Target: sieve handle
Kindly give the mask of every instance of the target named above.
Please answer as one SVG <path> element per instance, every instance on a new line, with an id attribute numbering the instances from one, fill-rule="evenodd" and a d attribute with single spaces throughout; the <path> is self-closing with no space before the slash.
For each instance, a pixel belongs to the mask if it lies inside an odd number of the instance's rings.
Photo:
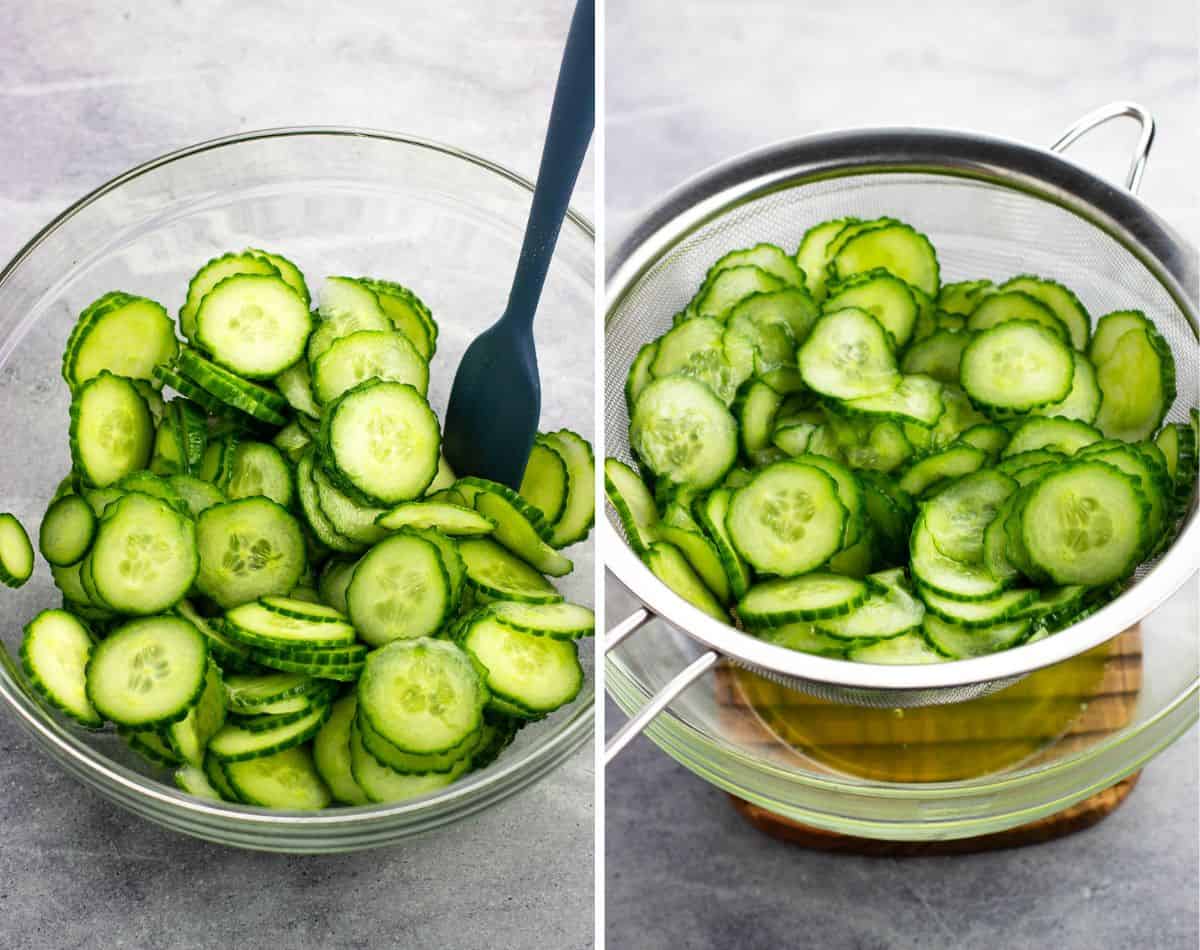
<path id="1" fill-rule="evenodd" d="M 606 744 L 604 763 L 608 764 L 661 712 L 680 694 L 715 665 L 720 657 L 715 651 L 708 651 L 690 664 L 673 678 L 634 716 L 630 718 Z M 655 615 L 643 606 L 624 621 L 610 630 L 606 636 L 604 649 L 606 655 L 632 634 L 643 628 Z"/>
<path id="2" fill-rule="evenodd" d="M 1134 195 L 1138 193 L 1147 160 L 1155 138 L 1155 122 L 1152 115 L 1143 107 L 1136 103 L 1128 101 L 1115 101 L 1086 114 L 1069 127 L 1049 149 L 1054 152 L 1062 153 L 1083 136 L 1102 125 L 1114 119 L 1127 117 L 1137 120 L 1141 130 L 1125 181 L 1126 188 Z"/>

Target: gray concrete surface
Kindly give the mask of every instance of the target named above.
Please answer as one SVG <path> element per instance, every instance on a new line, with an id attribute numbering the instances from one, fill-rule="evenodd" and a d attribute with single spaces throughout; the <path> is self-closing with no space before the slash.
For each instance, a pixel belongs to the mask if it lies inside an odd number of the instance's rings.
<path id="1" fill-rule="evenodd" d="M 6 260 L 51 217 L 83 194 L 132 165 L 192 142 L 245 129 L 302 124 L 356 125 L 403 131 L 456 144 L 534 176 L 570 8 L 557 0 L 510 5 L 351 1 L 335 4 L 57 0 L 33 4 L 0 0 L 0 118 L 8 132 L 0 146 L 0 260 Z M 8 950 L 247 947 L 312 948 L 584 948 L 593 944 L 593 764 L 589 747 L 535 787 L 464 823 L 388 849 L 359 855 L 303 858 L 237 852 L 170 833 L 126 814 L 83 788 L 42 756 L 8 715 L 0 715 L 0 946 Z M 590 159 L 576 194 L 575 206 L 592 217 L 593 176 Z M 590 337 L 582 337 L 575 378 L 591 365 Z M 10 629 L 24 620 L 0 605 Z M 58 367 L 45 366 L 48 386 Z"/>
<path id="2" fill-rule="evenodd" d="M 1110 99 L 1140 100 L 1158 116 L 1159 135 L 1142 190 L 1147 201 L 1193 240 L 1200 239 L 1200 211 L 1194 173 L 1198 150 L 1196 5 L 1189 0 L 1134 6 L 1103 0 L 990 5 L 942 0 L 905 6 L 869 0 L 826 5 L 698 0 L 685 5 L 609 0 L 607 18 L 606 246 L 611 250 L 639 213 L 682 179 L 724 158 L 775 140 L 836 127 L 909 124 L 969 128 L 1047 145 L 1074 119 Z M 623 950 L 712 950 L 793 947 L 847 950 L 1050 948 L 1193 950 L 1198 940 L 1197 731 L 1193 731 L 1147 768 L 1135 793 L 1118 813 L 1088 833 L 1032 849 L 950 859 L 882 860 L 815 854 L 777 843 L 744 824 L 719 792 L 639 738 L 606 773 L 606 945 Z M 1075 157 L 1106 174 L 1123 176 L 1134 130 L 1115 123 L 1079 147 Z M 624 718 L 610 701 L 608 731 Z"/>

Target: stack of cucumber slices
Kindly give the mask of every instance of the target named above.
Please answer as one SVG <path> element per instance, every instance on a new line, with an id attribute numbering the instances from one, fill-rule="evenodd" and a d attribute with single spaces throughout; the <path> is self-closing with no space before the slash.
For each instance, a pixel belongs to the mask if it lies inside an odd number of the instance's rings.
<path id="1" fill-rule="evenodd" d="M 112 723 L 135 751 L 174 773 L 178 786 L 197 796 L 287 810 L 397 801 L 434 792 L 496 759 L 521 727 L 573 701 L 584 681 L 575 640 L 594 634 L 593 611 L 565 601 L 550 580 L 573 571 L 562 549 L 587 538 L 594 518 L 594 464 L 589 443 L 569 430 L 539 434 L 519 492 L 482 478 L 456 478 L 440 454 L 441 425 L 425 397 L 439 330 L 428 308 L 409 289 L 384 280 L 328 277 L 313 312 L 305 277 L 286 257 L 254 249 L 210 260 L 191 280 L 177 325 L 160 303 L 120 291 L 106 294 L 83 311 L 65 349 L 62 372 L 72 394 L 69 436 L 72 470 L 59 486 L 42 521 L 37 543 L 62 594 L 62 607 L 43 611 L 25 627 L 21 661 L 32 687 L 53 707 L 89 729 Z M 34 550 L 19 521 L 0 514 L 0 581 L 16 587 L 33 574 Z"/>
<path id="2" fill-rule="evenodd" d="M 770 243 L 732 251 L 717 261 L 667 333 L 641 347 L 625 384 L 635 469 L 611 457 L 605 464 L 605 488 L 630 544 L 663 582 L 699 609 L 773 643 L 806 652 L 870 663 L 916 664 L 975 657 L 1032 641 L 1062 629 L 1117 596 L 1139 565 L 1171 545 L 1196 488 L 1198 421 L 1163 423 L 1177 396 L 1172 352 L 1146 314 L 1129 309 L 1093 319 L 1074 293 L 1056 280 L 1022 274 L 997 285 L 987 278 L 943 284 L 936 249 L 922 233 L 900 220 L 843 218 L 819 223 L 804 234 L 794 255 Z"/>

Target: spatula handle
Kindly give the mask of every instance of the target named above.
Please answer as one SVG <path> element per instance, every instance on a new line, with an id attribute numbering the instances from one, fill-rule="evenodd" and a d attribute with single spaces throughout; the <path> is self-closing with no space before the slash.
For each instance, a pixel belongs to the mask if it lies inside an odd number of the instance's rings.
<path id="1" fill-rule="evenodd" d="M 594 128 L 595 56 L 594 0 L 579 0 L 574 12 L 559 73 L 535 190 L 523 243 L 504 319 L 531 325 L 560 230 Z"/>

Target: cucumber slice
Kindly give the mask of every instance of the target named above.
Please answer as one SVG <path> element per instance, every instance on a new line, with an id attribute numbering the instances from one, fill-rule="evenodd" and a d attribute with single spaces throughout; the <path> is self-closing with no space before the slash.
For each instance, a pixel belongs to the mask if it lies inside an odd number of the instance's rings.
<path id="1" fill-rule="evenodd" d="M 197 575 L 198 563 L 196 528 L 192 520 L 161 500 L 138 492 L 123 496 L 106 508 L 97 529 L 95 540 L 84 564 L 97 595 L 105 606 L 126 614 L 153 614 L 163 612 L 183 599 Z"/>
<path id="2" fill-rule="evenodd" d="M 526 513 L 524 504 L 519 497 L 511 493 L 501 494 L 489 489 L 481 491 L 475 495 L 474 502 L 475 509 L 495 526 L 491 535 L 496 541 L 530 564 L 540 572 L 552 576 L 564 576 L 573 570 L 573 563 L 543 541 L 539 533 L 539 525 L 530 520 Z"/>
<path id="3" fill-rule="evenodd" d="M 1097 383 L 1103 397 L 1094 423 L 1106 436 L 1132 442 L 1149 438 L 1158 428 L 1176 397 L 1175 367 L 1170 347 L 1154 329 L 1137 329 L 1124 334 L 1096 365 Z"/>
<path id="4" fill-rule="evenodd" d="M 421 299 L 409 289 L 393 282 L 369 278 L 359 278 L 358 282 L 372 290 L 376 295 L 382 309 L 394 328 L 404 334 L 413 344 L 427 363 L 434 356 L 439 330 L 431 312 Z"/>
<path id="5" fill-rule="evenodd" d="M 819 223 L 806 231 L 801 240 L 795 255 L 796 262 L 805 275 L 805 286 L 816 302 L 820 302 L 824 298 L 827 275 L 828 251 L 830 245 L 846 225 L 862 223 L 857 218 L 847 217 Z"/>
<path id="6" fill-rule="evenodd" d="M 798 577 L 761 582 L 752 587 L 737 606 L 738 617 L 750 628 L 775 627 L 799 621 L 812 621 L 848 614 L 867 600 L 871 589 L 859 579 L 828 573 L 812 573 Z"/>
<path id="7" fill-rule="evenodd" d="M 279 276 L 280 271 L 270 260 L 252 253 L 234 254 L 230 253 L 210 260 L 194 275 L 189 283 L 186 299 L 179 313 L 181 332 L 190 340 L 196 340 L 196 315 L 205 296 L 219 283 L 225 279 L 240 274 Z"/>
<path id="8" fill-rule="evenodd" d="M 362 550 L 364 545 L 340 534 L 322 510 L 315 481 L 314 450 L 308 449 L 297 464 L 296 480 L 300 506 L 310 529 L 322 543 L 333 550 L 345 553 L 355 553 Z"/>
<path id="9" fill-rule="evenodd" d="M 907 560 L 909 539 L 913 517 L 913 504 L 911 498 L 891 480 L 875 472 L 865 471 L 858 473 L 863 499 L 863 509 L 874 530 L 876 548 L 886 563 L 899 563 Z"/>
<path id="10" fill-rule="evenodd" d="M 293 811 L 319 810 L 331 804 L 332 798 L 330 791 L 316 770 L 310 750 L 306 747 L 291 747 L 280 751 L 248 760 L 225 761 L 222 766 L 229 785 L 243 802 L 263 807 Z"/>
<path id="11" fill-rule="evenodd" d="M 1186 510 L 1196 486 L 1198 450 L 1196 430 L 1186 423 L 1171 423 L 1164 426 L 1155 439 L 1155 443 L 1163 453 L 1169 474 L 1172 478 L 1175 510 L 1180 513 Z"/>
<path id="12" fill-rule="evenodd" d="M 790 257 L 778 246 L 768 243 L 761 243 L 750 248 L 731 251 L 722 256 L 709 270 L 705 279 L 706 283 L 722 271 L 741 266 L 754 266 L 776 277 L 789 285 L 799 287 L 804 285 L 806 275 L 797 265 L 794 259 Z"/>
<path id="13" fill-rule="evenodd" d="M 537 605 L 512 602 L 500 602 L 491 605 L 488 609 L 491 617 L 501 624 L 520 632 L 558 639 L 572 640 L 594 635 L 595 615 L 591 609 L 577 604 L 567 603 Z"/>
<path id="14" fill-rule="evenodd" d="M 76 392 L 71 402 L 69 439 L 72 459 L 75 468 L 89 484 L 98 487 L 111 485 L 126 475 L 145 467 L 149 461 L 154 439 L 153 421 L 147 404 L 131 381 L 102 371 L 99 375 L 85 382 Z"/>
<path id="15" fill-rule="evenodd" d="M 223 797 L 220 791 L 215 787 L 206 774 L 203 769 L 190 765 L 184 765 L 176 770 L 173 777 L 176 785 L 179 789 L 197 798 L 218 801 L 222 801 Z"/>
<path id="16" fill-rule="evenodd" d="M 242 803 L 237 793 L 230 785 L 224 771 L 223 765 L 211 753 L 206 753 L 204 764 L 204 773 L 210 784 L 224 800 L 237 803 Z"/>
<path id="17" fill-rule="evenodd" d="M 935 454 L 920 459 L 907 470 L 899 482 L 899 487 L 912 496 L 919 497 L 946 481 L 967 475 L 980 469 L 989 462 L 987 453 L 971 445 L 964 444 L 953 446 Z"/>
<path id="18" fill-rule="evenodd" d="M 758 471 L 750 483 L 734 492 L 730 501 L 726 524 L 730 539 L 738 554 L 755 569 L 763 573 L 789 577 L 803 574 L 820 566 L 842 548 L 848 513 L 839 496 L 838 484 L 825 470 L 794 460 L 775 463 Z"/>
<path id="19" fill-rule="evenodd" d="M 235 414 L 234 409 L 169 366 L 155 366 L 153 372 L 155 380 L 163 386 L 168 387 L 200 406 L 208 412 L 222 416 L 230 416 Z"/>
<path id="20" fill-rule="evenodd" d="M 496 523 L 473 509 L 457 505 L 439 502 L 423 501 L 404 503 L 379 515 L 375 522 L 381 527 L 391 531 L 407 527 L 422 529 L 434 528 L 450 536 L 476 537 L 491 534 L 496 527 Z"/>
<path id="21" fill-rule="evenodd" d="M 204 639 L 210 655 L 223 670 L 232 672 L 249 668 L 253 666 L 249 651 L 243 646 L 226 637 L 218 627 L 223 622 L 219 619 L 209 620 L 200 615 L 188 601 L 183 600 L 173 608 L 173 612 L 193 625 Z"/>
<path id="22" fill-rule="evenodd" d="M 656 339 L 640 348 L 631 365 L 626 381 L 624 389 L 627 411 L 632 416 L 634 406 L 642 391 L 653 379 L 650 369 L 657 355 L 660 340 Z"/>
<path id="23" fill-rule="evenodd" d="M 819 315 L 819 310 L 808 291 L 804 288 L 792 286 L 781 290 L 750 295 L 732 307 L 728 314 L 728 325 L 735 326 L 748 322 L 756 326 L 784 325 L 789 329 L 794 342 L 802 342 L 807 336 Z"/>
<path id="24" fill-rule="evenodd" d="M 421 497 L 438 471 L 441 436 L 437 418 L 422 395 L 410 385 L 373 379 L 360 384 L 341 395 L 328 409 L 322 421 L 320 439 L 321 457 L 327 471 L 339 487 L 348 492 L 360 494 L 369 502 L 386 505 Z"/>
<path id="25" fill-rule="evenodd" d="M 854 472 L 837 460 L 809 452 L 810 453 L 794 458 L 793 462 L 805 464 L 818 469 L 832 478 L 837 487 L 838 499 L 846 511 L 845 529 L 843 533 L 842 548 L 849 548 L 856 544 L 863 532 L 863 501 L 861 484 Z"/>
<path id="26" fill-rule="evenodd" d="M 637 402 L 631 424 L 631 440 L 638 457 L 658 476 L 672 483 L 702 490 L 718 483 L 736 460 L 738 441 L 737 425 L 724 405 L 707 386 L 688 378 L 678 376 L 656 380 L 645 388 Z"/>
<path id="27" fill-rule="evenodd" d="M 925 636 L 937 651 L 953 659 L 966 659 L 990 654 L 1015 646 L 1029 634 L 1032 624 L 1029 619 L 1020 619 L 985 627 L 971 628 L 949 623 L 932 614 L 927 614 L 924 624 Z"/>
<path id="28" fill-rule="evenodd" d="M 1067 345 L 1071 345 L 1071 338 L 1068 329 L 1051 308 L 1029 293 L 1018 291 L 1005 291 L 991 294 L 979 304 L 967 320 L 966 329 L 973 333 L 985 331 L 1009 322 L 1018 321 L 1033 323 L 1042 326 Z"/>
<path id="29" fill-rule="evenodd" d="M 359 545 L 373 545 L 386 536 L 386 531 L 376 523 L 387 512 L 383 508 L 361 504 L 340 490 L 323 467 L 314 464 L 311 469 L 311 479 L 316 491 L 316 500 L 320 510 L 338 536 L 346 538 Z"/>
<path id="30" fill-rule="evenodd" d="M 903 569 L 896 569 L 867 576 L 868 583 L 875 588 L 864 602 L 844 616 L 814 620 L 818 631 L 839 641 L 895 637 L 920 628 L 926 608 L 903 584 Z"/>
<path id="31" fill-rule="evenodd" d="M 225 492 L 230 501 L 257 496 L 265 497 L 284 507 L 290 506 L 293 498 L 293 476 L 290 468 L 279 451 L 267 442 L 241 441 L 234 448 L 230 475 Z"/>
<path id="32" fill-rule="evenodd" d="M 715 318 L 696 318 L 682 323 L 660 338 L 656 354 L 650 366 L 651 375 L 658 379 L 676 375 L 688 377 L 706 385 L 726 406 L 731 403 L 738 388 L 753 369 L 753 365 L 746 365 L 739 369 L 727 358 L 725 344 L 726 324 Z"/>
<path id="33" fill-rule="evenodd" d="M 733 493 L 732 489 L 716 489 L 703 499 L 698 499 L 694 507 L 696 517 L 715 549 L 722 565 L 732 599 L 739 599 L 744 596 L 752 581 L 749 569 L 734 545 L 727 529 L 727 516 Z"/>
<path id="34" fill-rule="evenodd" d="M 574 642 L 519 631 L 490 616 L 484 616 L 471 624 L 461 642 L 464 650 L 484 669 L 487 688 L 492 695 L 516 704 L 536 714 L 549 713 L 572 701 L 579 694 L 584 677 Z"/>
<path id="35" fill-rule="evenodd" d="M 906 282 L 885 270 L 875 270 L 857 276 L 832 288 L 822 306 L 823 312 L 830 313 L 840 309 L 852 308 L 868 312 L 887 332 L 894 348 L 904 347 L 912 337 L 919 309 L 915 296 Z"/>
<path id="36" fill-rule="evenodd" d="M 856 275 L 869 273 L 878 269 L 885 270 L 930 296 L 937 294 L 940 281 L 938 260 L 933 246 L 925 236 L 908 225 L 896 222 L 859 231 L 843 243 L 830 260 L 829 271 L 835 281 L 844 281 Z"/>
<path id="37" fill-rule="evenodd" d="M 93 649 L 92 637 L 84 623 L 67 611 L 52 609 L 40 611 L 25 627 L 20 652 L 22 667 L 32 686 L 46 701 L 75 721 L 89 728 L 99 728 L 104 722 L 88 697 L 86 687 L 86 671 Z"/>
<path id="38" fill-rule="evenodd" d="M 1102 437 L 1100 432 L 1086 423 L 1076 420 L 1058 417 L 1039 417 L 1025 420 L 1013 430 L 1010 441 L 1003 452 L 1003 457 L 1007 458 L 1036 450 L 1046 450 L 1065 455 L 1073 455 L 1082 448 L 1099 441 Z"/>
<path id="39" fill-rule="evenodd" d="M 783 397 L 761 380 L 751 380 L 742 387 L 731 408 L 739 427 L 741 449 L 746 458 L 757 461 L 770 446 L 775 416 Z"/>
<path id="40" fill-rule="evenodd" d="M 1016 491 L 1018 486 L 1014 480 L 995 470 L 983 470 L 957 479 L 934 496 L 923 508 L 923 522 L 935 546 L 942 555 L 963 564 L 978 565 L 983 563 L 984 532 L 1006 499 Z"/>
<path id="41" fill-rule="evenodd" d="M 300 651 L 348 646 L 355 642 L 356 630 L 342 619 L 306 618 L 283 614 L 259 602 L 249 602 L 226 611 L 224 629 L 229 637 L 253 649 L 274 652 Z"/>
<path id="42" fill-rule="evenodd" d="M 680 551 L 704 584 L 723 605 L 731 601 L 731 592 L 719 554 L 713 544 L 681 503 L 673 502 L 667 509 L 657 531 L 663 541 L 672 545 Z"/>
<path id="43" fill-rule="evenodd" d="M 606 496 L 616 511 L 627 539 L 636 553 L 642 555 L 657 538 L 656 527 L 660 518 L 653 498 L 645 484 L 633 469 L 618 460 L 609 458 L 604 465 Z"/>
<path id="44" fill-rule="evenodd" d="M 974 403 L 995 409 L 1022 411 L 1062 401 L 1070 391 L 1074 374 L 1073 352 L 1051 331 L 1039 324 L 1024 320 L 1011 320 L 977 334 L 963 351 L 961 370 L 963 387 Z"/>
<path id="45" fill-rule="evenodd" d="M 193 384 L 193 389 L 183 393 L 193 399 L 197 387 L 222 404 L 261 421 L 278 426 L 286 425 L 288 404 L 278 393 L 245 379 L 206 359 L 190 348 L 183 348 L 180 352 L 177 365 L 179 373 Z M 211 400 L 198 400 L 201 404 L 211 406 Z"/>
<path id="46" fill-rule="evenodd" d="M 1080 608 L 1088 592 L 1088 588 L 1080 585 L 1069 585 L 1061 587 L 1050 588 L 1039 591 L 1034 599 L 1017 613 L 1015 617 L 1032 619 L 1046 626 L 1055 627 L 1063 618 L 1074 616 Z"/>
<path id="47" fill-rule="evenodd" d="M 883 393 L 844 401 L 839 405 L 842 411 L 852 414 L 881 417 L 899 422 L 910 422 L 929 427 L 935 425 L 943 413 L 942 385 L 931 377 L 919 375 L 902 375 L 896 387 Z"/>
<path id="48" fill-rule="evenodd" d="M 995 577 L 981 564 L 967 564 L 945 556 L 938 548 L 922 514 L 917 520 L 912 532 L 910 569 L 915 580 L 921 585 L 945 597 L 967 601 L 986 600 L 998 595 L 1016 581 L 1015 577 Z"/>
<path id="49" fill-rule="evenodd" d="M 853 399 L 883 394 L 899 386 L 900 378 L 886 331 L 871 315 L 861 310 L 847 308 L 822 316 L 814 326 L 808 338 L 798 350 L 797 357 L 800 372 L 806 384 L 816 392 L 838 399 Z"/>
<path id="50" fill-rule="evenodd" d="M 356 560 L 333 557 L 326 562 L 322 570 L 319 581 L 319 590 L 322 601 L 342 613 L 347 614 L 346 592 L 356 564 Z"/>
<path id="51" fill-rule="evenodd" d="M 100 298 L 83 311 L 68 341 L 63 358 L 62 374 L 72 391 L 104 372 L 131 379 L 152 380 L 155 367 L 169 364 L 175 357 L 179 348 L 174 332 L 174 323 L 160 304 L 148 299 L 114 291 Z"/>
<path id="52" fill-rule="evenodd" d="M 346 594 L 348 614 L 359 636 L 370 645 L 378 646 L 394 640 L 425 637 L 436 633 L 449 618 L 451 607 L 450 581 L 439 550 L 433 543 L 407 530 L 378 543 L 357 563 Z"/>
<path id="53" fill-rule="evenodd" d="M 184 718 L 166 727 L 165 734 L 169 745 L 181 761 L 197 768 L 202 766 L 206 746 L 209 740 L 224 724 L 226 717 L 225 695 L 220 671 L 216 664 L 210 660 L 207 669 L 204 687 L 197 703 Z"/>
<path id="54" fill-rule="evenodd" d="M 762 294 L 744 301 L 733 308 L 726 318 L 722 343 L 727 357 L 735 367 L 751 366 L 755 375 L 764 376 L 783 371 L 794 370 L 795 338 L 789 325 L 769 309 L 752 306 Z"/>
<path id="55" fill-rule="evenodd" d="M 356 723 L 352 723 L 350 731 L 350 756 L 352 775 L 355 781 L 370 801 L 382 803 L 404 801 L 431 794 L 448 786 L 469 769 L 471 759 L 465 756 L 456 767 L 448 772 L 423 774 L 401 774 L 383 765 L 365 749 Z"/>
<path id="56" fill-rule="evenodd" d="M 409 384 L 424 396 L 429 385 L 429 367 L 419 352 L 405 335 L 397 331 L 382 331 L 362 330 L 338 338 L 312 365 L 313 391 L 318 402 L 325 404 L 332 403 L 342 394 L 370 378 Z"/>
<path id="57" fill-rule="evenodd" d="M 118 727 L 118 733 L 124 738 L 131 749 L 156 766 L 167 768 L 174 768 L 182 764 L 179 759 L 161 733 L 152 730 L 140 731 L 130 731 Z"/>
<path id="58" fill-rule="evenodd" d="M 297 266 L 287 258 L 278 254 L 255 248 L 246 248 L 243 253 L 268 262 L 278 270 L 281 278 L 304 302 L 307 308 L 311 302 L 310 293 L 303 275 Z"/>
<path id="59" fill-rule="evenodd" d="M 875 418 L 869 414 L 860 416 L 851 414 L 844 418 L 827 406 L 825 412 L 827 427 L 832 433 L 842 456 L 848 465 L 859 470 L 873 470 L 883 472 L 891 472 L 909 459 L 913 453 L 913 449 L 900 424 L 889 418 Z"/>
<path id="60" fill-rule="evenodd" d="M 1082 353 L 1076 352 L 1074 356 L 1074 368 L 1071 389 L 1066 398 L 1059 402 L 1033 409 L 1031 414 L 1077 420 L 1086 423 L 1093 423 L 1099 413 L 1102 397 L 1094 367 Z"/>
<path id="61" fill-rule="evenodd" d="M 1086 351 L 1091 331 L 1091 317 L 1076 295 L 1070 289 L 1055 281 L 1030 275 L 1021 275 L 1008 280 L 997 289 L 1001 292 L 1016 291 L 1028 294 L 1047 306 L 1066 327 L 1071 345 L 1077 350 Z"/>
<path id="62" fill-rule="evenodd" d="M 774 292 L 784 289 L 789 285 L 779 278 L 756 266 L 744 265 L 729 267 L 721 270 L 704 282 L 688 309 L 693 318 L 711 317 L 722 319 L 729 310 L 741 301 L 754 294 Z"/>
<path id="63" fill-rule="evenodd" d="M 1157 332 L 1154 324 L 1142 311 L 1134 310 L 1113 311 L 1101 317 L 1096 325 L 1094 334 L 1087 350 L 1087 354 L 1094 366 L 1107 361 L 1121 338 L 1129 331 L 1140 329 L 1150 332 Z"/>
<path id="64" fill-rule="evenodd" d="M 272 730 L 249 731 L 229 721 L 209 740 L 208 751 L 220 762 L 239 797 L 243 797 L 243 793 L 232 781 L 228 768 L 230 763 L 257 759 L 303 745 L 316 734 L 329 716 L 330 707 L 327 703 L 314 707 L 305 717 Z"/>
<path id="65" fill-rule="evenodd" d="M 993 463 L 999 458 L 1010 441 L 1010 433 L 1005 427 L 992 423 L 983 423 L 971 427 L 959 436 L 958 442 L 978 448 L 987 453 Z"/>
<path id="66" fill-rule="evenodd" d="M 994 517 L 984 530 L 983 545 L 983 564 L 992 577 L 1006 583 L 1015 583 L 1020 572 L 1009 557 L 1009 546 L 1007 530 L 1007 519 L 1012 513 L 1017 497 L 1017 492 L 1009 495 L 996 511 Z"/>
<path id="67" fill-rule="evenodd" d="M 1134 478 L 1148 508 L 1145 527 L 1148 549 L 1146 555 L 1164 538 L 1165 530 L 1170 513 L 1171 495 L 1167 478 L 1156 471 L 1155 467 L 1137 447 L 1121 443 L 1090 446 L 1082 457 L 1111 465 Z"/>
<path id="68" fill-rule="evenodd" d="M 321 291 L 319 313 L 321 319 L 314 328 L 307 345 L 307 356 L 311 369 L 336 340 L 362 330 L 387 331 L 394 328 L 384 311 L 378 295 L 365 282 L 348 277 L 331 277 L 326 279 Z"/>
<path id="69" fill-rule="evenodd" d="M 378 735 L 402 751 L 420 755 L 436 755 L 459 747 L 480 728 L 487 691 L 477 669 L 464 651 L 450 642 L 422 638 L 394 641 L 370 654 L 357 688 L 359 715 Z M 543 638 L 533 638 L 543 643 L 555 643 Z"/>
<path id="70" fill-rule="evenodd" d="M 173 475 L 168 478 L 168 483 L 171 488 L 183 501 L 192 517 L 197 519 L 204 510 L 227 501 L 226 496 L 212 484 L 195 477 L 187 475 Z"/>
<path id="71" fill-rule="evenodd" d="M 255 275 L 234 275 L 221 280 L 205 295 L 196 313 L 196 332 L 192 339 L 212 355 L 214 362 L 246 378 L 269 378 L 281 373 L 303 356 L 307 340 L 312 328 L 312 320 L 307 303 L 279 276 Z"/>
<path id="72" fill-rule="evenodd" d="M 320 419 L 320 410 L 316 403 L 308 361 L 302 359 L 297 361 L 291 366 L 275 377 L 275 385 L 287 402 L 295 411 L 313 419 Z"/>
<path id="73" fill-rule="evenodd" d="M 906 350 L 901 360 L 900 367 L 903 373 L 924 375 L 943 383 L 958 385 L 960 381 L 960 364 L 963 351 L 972 338 L 970 333 L 947 330 L 938 330 L 929 336 L 915 342 Z"/>
<path id="74" fill-rule="evenodd" d="M 296 519 L 276 503 L 264 497 L 256 496 L 213 506 L 202 513 L 196 523 L 196 546 L 199 552 L 199 572 L 196 578 L 196 588 L 226 609 L 272 594 L 285 594 L 296 586 L 304 570 L 306 559 L 304 538 Z"/>
<path id="75" fill-rule="evenodd" d="M 851 647 L 847 655 L 849 659 L 855 662 L 882 665 L 916 665 L 946 662 L 948 657 L 933 648 L 921 633 L 914 632 L 891 638 L 883 639 Z"/>
<path id="76" fill-rule="evenodd" d="M 991 280 L 981 279 L 963 281 L 942 285 L 937 296 L 937 305 L 943 312 L 969 316 L 984 298 L 995 291 L 995 286 Z"/>
<path id="77" fill-rule="evenodd" d="M 794 650 L 834 658 L 845 658 L 847 643 L 823 633 L 812 623 L 800 622 L 776 628 L 768 628 L 753 632 L 754 636 L 766 642 Z"/>
<path id="78" fill-rule="evenodd" d="M 967 630 L 995 625 L 1023 615 L 1022 611 L 1033 603 L 1037 597 L 1038 591 L 1031 589 L 1018 589 L 1008 590 L 988 600 L 967 602 L 947 598 L 927 589 L 922 589 L 920 593 L 927 609 L 934 615 L 944 621 Z M 946 652 L 945 646 L 935 639 L 935 643 Z"/>
<path id="79" fill-rule="evenodd" d="M 542 513 L 546 523 L 553 525 L 565 511 L 569 485 L 569 475 L 566 462 L 550 441 L 535 438 L 519 489 L 519 494 Z"/>
<path id="80" fill-rule="evenodd" d="M 1149 507 L 1134 478 L 1103 462 L 1087 460 L 1067 464 L 1028 487 L 1019 508 L 1020 537 L 1030 560 L 1056 584 L 1108 585 L 1131 574 L 1144 548 Z"/>
<path id="81" fill-rule="evenodd" d="M 46 560 L 52 565 L 65 567 L 80 561 L 89 549 L 96 532 L 97 518 L 90 505 L 82 496 L 73 494 L 60 497 L 50 505 L 42 521 L 39 533 L 39 549 Z"/>
<path id="82" fill-rule="evenodd" d="M 333 704 L 329 718 L 314 738 L 312 749 L 313 763 L 316 770 L 337 801 L 349 805 L 366 805 L 369 800 L 353 776 L 351 764 L 350 742 L 351 730 L 356 716 L 357 704 L 355 695 L 348 695 L 338 700 Z"/>
<path id="83" fill-rule="evenodd" d="M 205 687 L 208 665 L 207 650 L 203 639 L 192 624 L 180 617 L 158 616 L 130 621 L 119 627 L 94 647 L 86 668 L 86 695 L 99 715 L 122 726 L 138 729 L 156 728 L 183 719 L 199 699 Z"/>
<path id="84" fill-rule="evenodd" d="M 697 608 L 726 623 L 730 622 L 729 615 L 713 594 L 698 576 L 682 553 L 674 545 L 656 540 L 642 555 L 642 559 L 654 575 L 676 594 Z"/>
<path id="85" fill-rule="evenodd" d="M 464 564 L 468 581 L 475 591 L 500 600 L 512 600 L 529 603 L 555 603 L 563 599 L 554 587 L 537 571 L 490 539 L 464 539 L 457 544 Z"/>
<path id="86" fill-rule="evenodd" d="M 320 689 L 320 682 L 301 674 L 276 672 L 261 674 L 233 674 L 225 678 L 223 683 L 230 712 L 241 715 L 258 715 L 288 711 L 295 706 L 281 707 L 283 703 L 298 700 L 307 706 L 307 697 Z"/>

